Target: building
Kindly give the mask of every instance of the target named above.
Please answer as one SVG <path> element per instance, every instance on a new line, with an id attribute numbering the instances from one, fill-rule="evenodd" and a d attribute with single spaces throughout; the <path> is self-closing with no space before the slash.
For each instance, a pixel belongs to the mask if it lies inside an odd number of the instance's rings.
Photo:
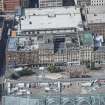
<path id="1" fill-rule="evenodd" d="M 86 47 L 81 47 L 80 51 L 81 53 L 81 58 L 80 56 L 81 60 L 81 64 L 85 64 L 87 62 L 94 61 L 93 54 L 93 48 L 88 46 L 84 46 Z"/>
<path id="2" fill-rule="evenodd" d="M 82 36 L 81 37 L 81 45 L 80 52 L 81 64 L 83 64 L 89 61 L 92 61 L 93 59 L 93 53 L 94 43 L 92 35 L 92 33 L 88 32 L 84 32 Z"/>
<path id="3" fill-rule="evenodd" d="M 86 11 L 87 13 L 86 17 L 88 26 L 91 32 L 95 33 L 96 34 L 103 35 L 103 36 L 105 40 L 105 6 L 87 6 Z"/>
<path id="4" fill-rule="evenodd" d="M 90 17 L 88 14 L 88 26 L 91 32 L 95 33 L 96 34 L 102 35 L 104 38 L 105 40 L 105 23 L 104 21 L 105 17 L 104 19 L 105 15 L 103 14 L 97 14 L 97 16 L 94 15 L 96 14 L 90 14 Z M 89 18 L 90 18 L 90 19 L 89 20 Z M 103 18 L 103 19 L 102 20 L 102 18 Z"/>
<path id="5" fill-rule="evenodd" d="M 29 8 L 42 8 L 55 7 L 61 7 L 62 5 L 62 0 L 26 0 L 29 1 Z"/>
<path id="6" fill-rule="evenodd" d="M 21 8 L 29 8 L 29 1 L 31 0 L 21 0 Z"/>
<path id="7" fill-rule="evenodd" d="M 37 8 L 28 8 L 24 9 L 24 11 L 22 15 L 27 16 L 36 16 L 34 15 L 38 16 L 43 15 L 48 15 L 52 13 L 53 14 L 59 14 L 57 15 L 64 14 L 71 14 L 71 18 L 73 16 L 77 16 L 80 15 L 80 8 L 79 8 L 72 6 L 67 8 L 63 7 L 59 7 L 49 8 L 39 8 L 41 9 Z M 73 14 L 74 14 L 75 15 L 73 15 Z M 80 18 L 79 17 L 79 19 L 80 19 Z M 78 22 L 78 19 L 77 20 Z M 82 21 L 82 20 L 81 19 L 81 21 Z"/>
<path id="8" fill-rule="evenodd" d="M 19 0 L 4 0 L 4 10 L 7 11 L 13 11 L 13 12 L 18 8 L 20 7 L 21 3 L 21 1 Z"/>
<path id="9" fill-rule="evenodd" d="M 80 14 L 80 9 L 78 8 L 73 7 L 65 8 L 61 7 L 63 8 L 58 7 L 60 8 L 55 8 L 51 9 L 53 8 L 43 9 L 26 9 L 25 12 L 26 15 L 22 17 L 21 16 L 22 20 L 20 21 L 21 27 L 19 29 L 21 32 L 21 34 L 29 34 L 29 32 L 26 31 L 28 30 L 32 30 L 35 32 L 30 32 L 31 35 L 32 34 L 36 34 L 34 33 L 38 34 L 36 33 L 42 34 L 46 33 L 46 34 L 50 33 L 49 34 L 53 33 L 58 34 L 56 33 L 61 34 L 59 33 L 66 32 L 70 32 L 70 30 L 73 32 L 76 32 L 75 27 L 79 30 L 81 31 L 84 30 L 77 25 L 83 24 L 82 23 L 82 22 Z M 69 28 L 70 26 L 72 29 L 64 30 L 63 29 L 65 29 Z M 62 18 L 64 18 L 67 20 L 62 21 L 61 22 Z M 72 24 L 72 21 L 74 21 L 76 22 Z M 70 17 L 73 20 L 69 20 Z M 36 22 L 34 24 L 34 21 L 38 21 Z M 41 39 L 41 38 L 42 37 L 38 38 Z M 67 21 L 68 18 L 68 23 Z M 49 21 L 44 21 L 47 20 Z M 25 23 L 26 25 L 23 24 Z M 28 22 L 27 20 L 28 18 Z M 31 28 L 30 26 L 31 24 Z M 48 31 L 49 29 L 49 33 Z M 62 32 L 60 31 L 62 30 Z M 37 20 L 38 19 L 40 20 Z"/>
<path id="10" fill-rule="evenodd" d="M 62 0 L 39 0 L 39 8 L 43 8 L 52 7 L 61 7 L 62 5 Z"/>
<path id="11" fill-rule="evenodd" d="M 76 0 L 76 4 L 80 6 L 101 6 L 105 5 L 105 0 Z"/>
<path id="12" fill-rule="evenodd" d="M 94 52 L 94 62 L 97 64 L 105 64 L 105 47 L 103 46 L 101 47 L 97 50 Z"/>
<path id="13" fill-rule="evenodd" d="M 7 54 L 8 60 L 8 69 L 11 67 L 20 66 L 29 64 L 28 65 L 34 64 L 38 64 L 39 63 L 38 60 L 39 62 L 38 58 L 39 60 L 38 51 L 36 50 L 32 50 L 34 51 L 23 51 L 21 52 L 17 51 L 19 52 L 14 51 L 16 52 L 12 51 L 8 51 L 8 56 Z"/>
<path id="14" fill-rule="evenodd" d="M 105 5 L 105 0 L 91 0 L 91 5 L 94 6 L 101 6 Z"/>
<path id="15" fill-rule="evenodd" d="M 3 11 L 4 9 L 4 7 L 3 0 L 0 0 L 0 11 Z"/>
<path id="16" fill-rule="evenodd" d="M 63 6 L 75 6 L 76 2 L 75 0 L 63 0 Z"/>
<path id="17" fill-rule="evenodd" d="M 93 6 L 101 6 L 105 5 L 105 0 L 76 0 L 77 5 L 84 6 L 82 5 L 86 6 L 90 6 L 88 5 Z"/>
<path id="18" fill-rule="evenodd" d="M 29 0 L 29 8 L 39 8 L 39 0 Z"/>
<path id="19" fill-rule="evenodd" d="M 76 4 L 80 6 L 87 6 L 91 5 L 91 0 L 76 0 Z"/>
<path id="20" fill-rule="evenodd" d="M 29 0 L 29 7 L 32 8 L 42 8 L 55 7 L 68 6 L 75 6 L 75 0 Z"/>
<path id="21" fill-rule="evenodd" d="M 17 32 L 16 30 L 17 35 L 15 39 L 15 41 L 10 42 L 10 47 L 7 48 L 11 49 L 8 51 L 17 51 L 17 50 L 21 52 L 24 51 L 29 51 L 38 50 L 38 58 L 37 62 L 41 64 L 47 64 L 57 62 L 66 62 L 80 63 L 79 48 L 80 45 L 79 38 L 80 33 L 83 32 L 82 21 L 81 19 L 80 8 L 72 7 L 65 8 L 63 7 L 56 7 L 58 8 L 54 8 L 36 9 L 25 9 L 23 16 L 19 19 L 20 21 L 18 25 L 17 26 Z"/>
<path id="22" fill-rule="evenodd" d="M 88 14 L 92 14 L 96 13 L 97 14 L 101 14 L 99 13 L 104 14 L 105 12 L 105 6 L 90 6 L 92 5 L 88 6 L 85 7 L 87 15 Z"/>

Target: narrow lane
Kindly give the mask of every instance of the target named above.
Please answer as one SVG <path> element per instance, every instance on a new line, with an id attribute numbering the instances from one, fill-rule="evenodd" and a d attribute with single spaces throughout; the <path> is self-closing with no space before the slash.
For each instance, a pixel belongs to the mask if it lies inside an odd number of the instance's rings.
<path id="1" fill-rule="evenodd" d="M 8 29 L 11 28 L 12 28 L 13 20 L 5 20 L 4 23 L 2 36 L 0 42 L 0 76 L 3 76 L 5 72 L 6 65 L 5 56 L 6 52 L 6 48 L 8 37 L 7 32 L 8 34 Z"/>

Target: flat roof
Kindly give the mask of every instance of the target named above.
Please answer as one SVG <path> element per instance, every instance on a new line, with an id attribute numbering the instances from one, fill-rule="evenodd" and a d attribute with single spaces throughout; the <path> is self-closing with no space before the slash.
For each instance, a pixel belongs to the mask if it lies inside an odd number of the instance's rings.
<path id="1" fill-rule="evenodd" d="M 91 33 L 87 32 L 86 31 L 82 37 L 81 36 L 81 40 L 84 46 L 85 45 L 89 45 L 89 46 L 93 45 L 94 41 L 93 43 L 93 38 Z"/>
<path id="2" fill-rule="evenodd" d="M 94 23 L 105 23 L 105 14 L 101 13 L 96 13 L 92 14 L 87 14 L 87 21 L 89 24 Z"/>
<path id="3" fill-rule="evenodd" d="M 52 29 L 56 29 L 54 28 L 58 29 L 69 28 L 73 27 L 75 28 L 82 29 L 78 26 L 82 24 L 82 21 L 81 16 L 78 12 L 78 14 L 60 14 L 56 15 L 54 14 L 44 15 L 40 16 L 42 15 L 36 16 L 28 16 L 24 17 L 23 16 L 24 20 L 21 20 L 21 29 L 22 31 L 31 30 L 41 30 Z"/>
<path id="4" fill-rule="evenodd" d="M 69 13 L 73 14 L 71 13 L 80 13 L 80 8 L 74 6 L 71 6 L 67 7 L 60 7 L 46 8 L 30 8 L 26 9 L 28 8 L 24 9 L 24 14 L 25 16 L 30 15 L 43 15 L 51 13 L 60 14 Z"/>
<path id="5" fill-rule="evenodd" d="M 89 5 L 91 6 L 86 6 L 86 8 L 88 11 L 88 13 L 105 13 L 105 6 L 104 5 L 102 6 L 103 5 L 99 6 L 93 6 Z"/>

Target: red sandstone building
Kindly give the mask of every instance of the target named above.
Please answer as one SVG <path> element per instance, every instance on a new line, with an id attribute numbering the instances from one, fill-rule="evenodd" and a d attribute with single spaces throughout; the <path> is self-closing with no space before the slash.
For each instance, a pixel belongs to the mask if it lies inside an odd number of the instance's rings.
<path id="1" fill-rule="evenodd" d="M 20 7 L 21 2 L 20 1 L 22 0 L 4 0 L 4 10 L 7 11 L 14 11 L 19 7 Z"/>

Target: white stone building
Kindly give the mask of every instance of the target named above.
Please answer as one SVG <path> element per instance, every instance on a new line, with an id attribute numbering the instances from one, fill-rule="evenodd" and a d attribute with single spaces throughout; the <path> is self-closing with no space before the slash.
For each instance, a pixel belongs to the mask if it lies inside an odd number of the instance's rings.
<path id="1" fill-rule="evenodd" d="M 105 5 L 105 0 L 91 0 L 91 5 L 94 6 L 100 6 Z"/>
<path id="2" fill-rule="evenodd" d="M 15 38 L 19 38 L 17 41 L 22 43 L 20 45 L 24 45 L 22 46 L 20 46 L 22 50 L 22 51 L 27 49 L 31 50 L 33 50 L 29 48 L 34 47 L 34 50 L 38 50 L 39 58 L 39 63 L 45 63 L 64 62 L 72 62 L 76 64 L 80 64 L 80 48 L 79 50 L 80 45 L 79 36 L 83 31 L 82 21 L 80 12 L 80 8 L 74 7 L 66 7 L 68 8 L 62 7 L 58 7 L 56 8 L 35 9 L 26 9 L 23 16 L 19 18 L 19 23 L 17 27 L 17 37 Z M 32 43 L 30 43 L 30 40 L 34 40 L 32 41 L 34 45 L 32 46 Z M 28 41 L 24 41 L 25 39 L 25 37 Z M 31 47 L 26 47 L 28 46 L 30 46 L 31 44 Z M 29 42 L 29 45 L 27 43 Z M 37 43 L 34 43 L 35 42 Z M 18 44 L 19 45 L 19 42 Z"/>
<path id="3" fill-rule="evenodd" d="M 0 11 L 3 11 L 4 9 L 4 5 L 3 0 L 0 0 Z"/>
<path id="4" fill-rule="evenodd" d="M 48 7 L 46 8 L 51 7 L 61 7 L 62 5 L 62 0 L 39 0 L 39 8 L 45 8 Z"/>

